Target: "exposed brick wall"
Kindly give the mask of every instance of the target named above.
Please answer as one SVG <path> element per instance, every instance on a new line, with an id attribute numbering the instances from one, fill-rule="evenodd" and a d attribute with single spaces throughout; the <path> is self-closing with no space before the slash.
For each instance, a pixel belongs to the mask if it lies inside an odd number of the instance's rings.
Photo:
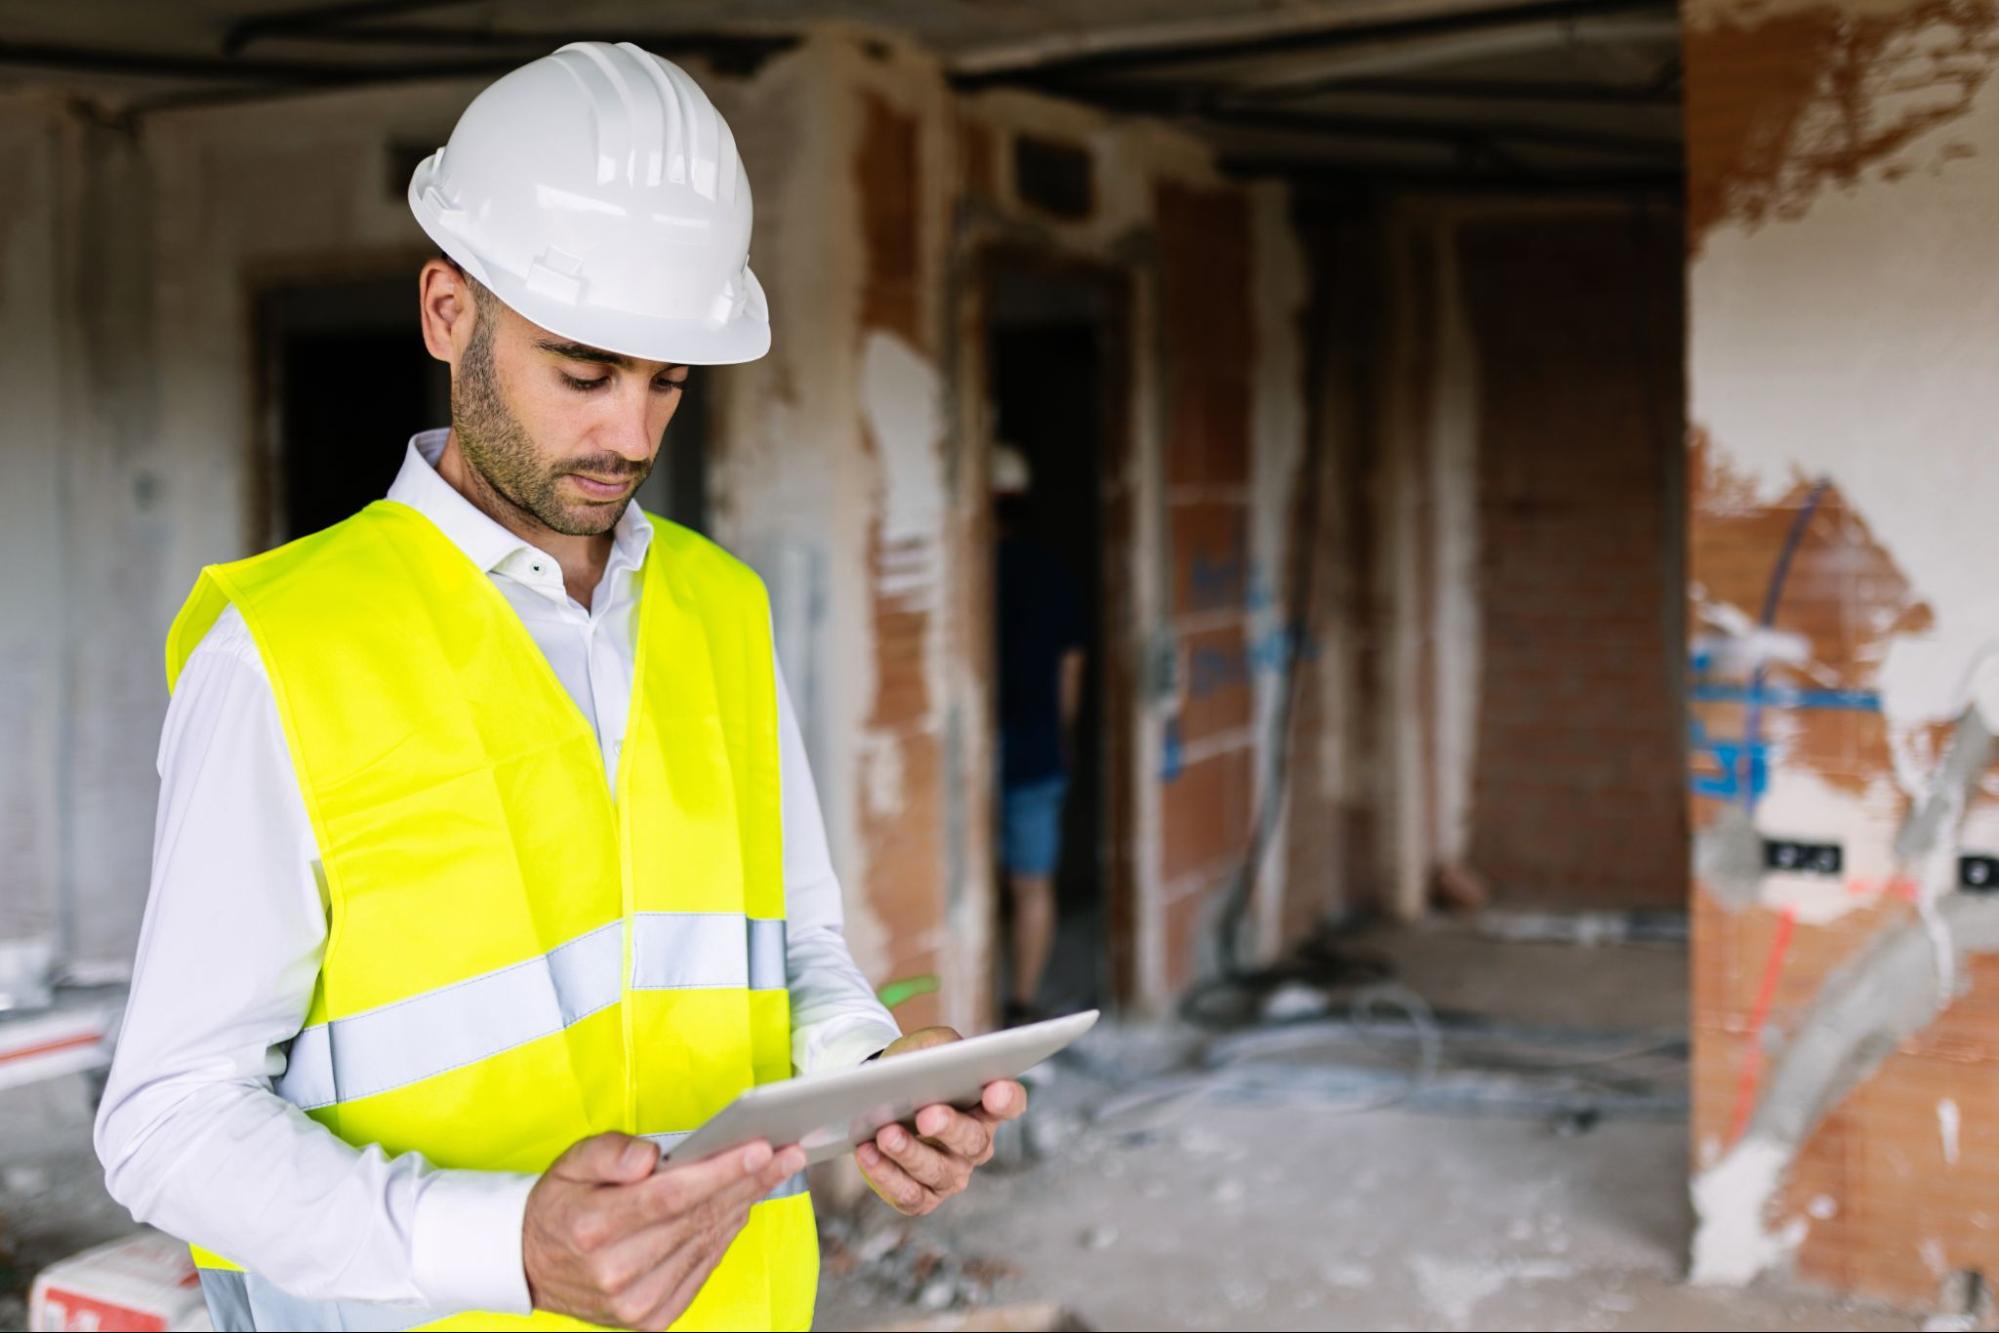
<path id="1" fill-rule="evenodd" d="M 1775 1222 L 1810 1219 L 1795 1265 L 1801 1278 L 1922 1309 L 1936 1301 L 1943 1273 L 1963 1269 L 1999 1273 L 1999 1080 L 1993 1073 L 1999 1027 L 1999 965 L 1977 960 L 1971 993 L 1931 1030 L 1888 1057 L 1874 1074 L 1830 1112 L 1795 1158 L 1768 1215 Z M 1696 1009 L 1693 1129 L 1699 1165 L 1702 1155 L 1729 1141 L 1746 1068 L 1768 1069 L 1768 1053 L 1752 1060 L 1748 998 L 1765 958 L 1774 914 L 1762 913 L 1714 920 L 1707 909 L 1697 925 L 1712 951 L 1719 937 L 1736 937 L 1720 951 L 1737 958 L 1732 1009 Z M 1903 908 L 1846 919 L 1831 929 L 1798 928 L 1798 944 L 1784 962 L 1780 994 L 1768 1026 L 1778 1032 L 1794 1021 L 1824 978 L 1829 964 L 1874 930 L 1907 914 Z M 1939 1106 L 1953 1105 L 1956 1142 L 1948 1145 Z"/>
<path id="2" fill-rule="evenodd" d="M 1830 981 L 1872 941 L 1919 919 L 1910 898 L 1951 887 L 1896 859 L 1894 843 L 1912 802 L 1932 781 L 1956 706 L 1891 697 L 1889 664 L 1926 647 L 1992 635 L 1988 609 L 1945 600 L 1954 566 L 1988 568 L 1990 372 L 1966 359 L 1991 342 L 1989 313 L 1961 275 L 1983 270 L 1999 182 L 1981 163 L 1999 149 L 1999 115 L 1991 107 L 1995 12 L 1988 4 L 1822 5 L 1786 11 L 1721 0 L 1691 11 L 1686 46 L 1690 221 L 1690 630 L 1695 634 L 1691 821 L 1697 846 L 1718 846 L 1725 821 L 1753 818 L 1755 835 L 1838 845 L 1842 870 L 1818 877 L 1763 874 L 1744 886 L 1718 867 L 1694 882 L 1694 1136 L 1697 1170 L 1726 1159 L 1744 1119 L 1765 1104 L 1770 1072 L 1819 1013 Z M 1762 1216 L 1770 1230 L 1802 1229 L 1794 1266 L 1806 1278 L 1918 1308 L 1931 1307 L 1948 1272 L 1999 1273 L 1999 960 L 1974 955 L 1940 1015 L 1912 1036 L 1860 1053 L 1865 1078 L 1819 1117 Z M 1753 731 L 1745 697 L 1757 679 L 1740 654 L 1766 609 L 1786 659 L 1767 669 L 1767 685 L 1794 693 L 1762 704 Z M 1992 773 L 1970 796 L 1964 851 L 1984 850 L 1970 830 L 1991 831 Z M 1948 532 L 1960 557 L 1922 565 L 1923 537 Z M 1938 676 L 1966 677 L 1975 663 L 1970 653 L 1939 664 Z M 1777 578 L 1787 544 L 1796 546 L 1787 577 Z"/>
<path id="3" fill-rule="evenodd" d="M 1681 244 L 1672 216 L 1602 215 L 1469 220 L 1457 229 L 1458 273 L 1476 361 L 1477 398 L 1480 666 L 1469 860 L 1503 903 L 1573 907 L 1676 906 L 1685 899 L 1685 830 L 1676 671 L 1678 497 L 1666 481 L 1679 456 Z"/>
<path id="4" fill-rule="evenodd" d="M 1943 1265 L 1999 1273 L 1999 1210 L 1990 1206 L 1989 1179 L 1999 1168 L 1990 1132 L 1999 1082 L 1999 959 L 1973 958 L 1967 992 L 1836 1107 L 1804 1145 L 1768 1215 L 1773 1226 L 1800 1217 L 1812 1219 L 1795 1263 L 1807 1278 L 1915 1305 L 1935 1299 Z M 1774 503 L 1747 503 L 1700 435 L 1696 435 L 1690 572 L 1698 593 L 1696 615 L 1716 605 L 1757 606 L 1766 595 L 1787 536 L 1796 528 L 1796 548 L 1778 600 L 1774 629 L 1797 636 L 1827 689 L 1872 690 L 1889 636 L 1925 626 L 1931 613 L 1839 489 L 1827 487 L 1803 527 L 1797 527 L 1809 488 L 1802 482 Z M 1821 891 L 1850 893 L 1865 904 L 1825 924 L 1791 920 L 1764 903 L 1731 912 L 1696 884 L 1693 994 L 1696 1165 L 1709 1164 L 1737 1140 L 1787 1036 L 1808 1021 L 1829 977 L 1879 934 L 1913 919 L 1905 888 L 1850 874 Z M 1767 710 L 1758 732 L 1782 741 L 1769 755 L 1773 780 L 1806 773 L 1832 791 L 1860 796 L 1895 767 L 1889 724 L 1879 711 Z M 1756 819 L 1762 836 L 1799 836 L 1838 843 L 1850 858 L 1891 835 L 1894 821 L 1819 828 L 1767 810 Z M 1707 739 L 1741 739 L 1748 723 L 1741 703 L 1695 703 L 1691 718 Z M 1710 830 L 1733 800 L 1696 796 L 1693 824 Z M 1691 766 L 1696 780 L 1728 778 L 1712 749 L 1697 747 Z M 1944 1159 L 1946 1101 L 1956 1107 L 1956 1160 Z"/>
<path id="5" fill-rule="evenodd" d="M 1246 201 L 1238 191 L 1165 185 L 1157 191 L 1162 339 L 1167 404 L 1165 474 L 1172 563 L 1170 608 L 1181 657 L 1185 700 L 1176 726 L 1182 762 L 1170 761 L 1161 786 L 1161 878 L 1166 915 L 1166 984 L 1176 991 L 1193 979 L 1200 961 L 1200 932 L 1211 895 L 1233 870 L 1248 842 L 1254 796 L 1253 746 L 1245 653 L 1251 573 L 1248 567 L 1250 393 L 1253 341 L 1249 307 L 1251 251 Z"/>

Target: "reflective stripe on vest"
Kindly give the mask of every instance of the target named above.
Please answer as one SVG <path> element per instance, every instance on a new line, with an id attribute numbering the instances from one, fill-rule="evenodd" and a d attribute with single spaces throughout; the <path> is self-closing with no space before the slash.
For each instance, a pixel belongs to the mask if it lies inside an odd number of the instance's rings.
<path id="1" fill-rule="evenodd" d="M 750 1086 L 791 1076 L 775 694 L 768 600 L 754 574 L 702 538 L 659 520 L 640 577 L 633 693 L 615 782 L 607 789 L 597 735 L 492 581 L 414 509 L 381 501 L 345 523 L 266 555 L 205 571 L 168 638 L 169 683 L 224 607 L 237 606 L 264 662 L 321 857 L 330 923 L 316 988 L 277 1090 L 349 1144 L 422 1154 L 438 1168 L 538 1173 L 576 1141 L 610 1129 L 675 1143 Z M 771 1191 L 675 1328 L 809 1328 L 818 1248 L 802 1177 Z M 373 1303 L 301 1301 L 216 1255 L 196 1250 L 215 1317 L 264 1328 L 575 1327 L 573 1320 Z"/>
<path id="2" fill-rule="evenodd" d="M 276 1084 L 280 1096 L 306 1110 L 377 1095 L 489 1057 L 557 1032 L 619 1001 L 623 922 L 611 922 L 531 960 L 373 1010 L 304 1028 L 291 1044 L 287 1068 Z M 764 990 L 786 988 L 785 922 L 721 913 L 643 913 L 633 918 L 633 989 L 741 988 Z"/>

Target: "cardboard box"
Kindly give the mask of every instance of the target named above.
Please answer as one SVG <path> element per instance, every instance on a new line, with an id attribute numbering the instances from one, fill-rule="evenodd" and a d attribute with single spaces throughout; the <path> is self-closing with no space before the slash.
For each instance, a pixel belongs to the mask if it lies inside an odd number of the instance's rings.
<path id="1" fill-rule="evenodd" d="M 101 1245 L 51 1265 L 37 1276 L 30 1290 L 28 1330 L 67 1333 L 71 1330 L 133 1330 L 145 1333 L 193 1333 L 212 1329 L 191 1256 L 185 1245 L 149 1228 L 122 1239 Z"/>

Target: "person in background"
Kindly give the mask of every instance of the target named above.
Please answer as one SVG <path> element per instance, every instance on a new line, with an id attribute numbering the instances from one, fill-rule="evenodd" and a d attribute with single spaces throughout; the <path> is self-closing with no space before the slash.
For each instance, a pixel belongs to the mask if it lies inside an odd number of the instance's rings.
<path id="1" fill-rule="evenodd" d="M 1005 1021 L 1012 1026 L 1038 1018 L 1037 997 L 1051 951 L 1055 924 L 1054 880 L 1060 860 L 1062 820 L 1085 666 L 1085 622 L 1074 576 L 1058 555 L 1022 531 L 1031 483 L 1030 465 L 1017 447 L 998 446 L 992 471 L 997 537 L 997 582 L 1002 811 L 1000 849 L 1012 908 L 1010 996 L 1005 1007 Z"/>

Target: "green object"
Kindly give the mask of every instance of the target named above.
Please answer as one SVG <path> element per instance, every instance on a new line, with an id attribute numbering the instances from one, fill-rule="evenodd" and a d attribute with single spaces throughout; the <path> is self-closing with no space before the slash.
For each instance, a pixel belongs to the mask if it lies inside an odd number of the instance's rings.
<path id="1" fill-rule="evenodd" d="M 933 973 L 892 981 L 879 988 L 878 997 L 885 1007 L 892 1009 L 917 996 L 934 992 L 939 989 L 939 980 Z"/>

